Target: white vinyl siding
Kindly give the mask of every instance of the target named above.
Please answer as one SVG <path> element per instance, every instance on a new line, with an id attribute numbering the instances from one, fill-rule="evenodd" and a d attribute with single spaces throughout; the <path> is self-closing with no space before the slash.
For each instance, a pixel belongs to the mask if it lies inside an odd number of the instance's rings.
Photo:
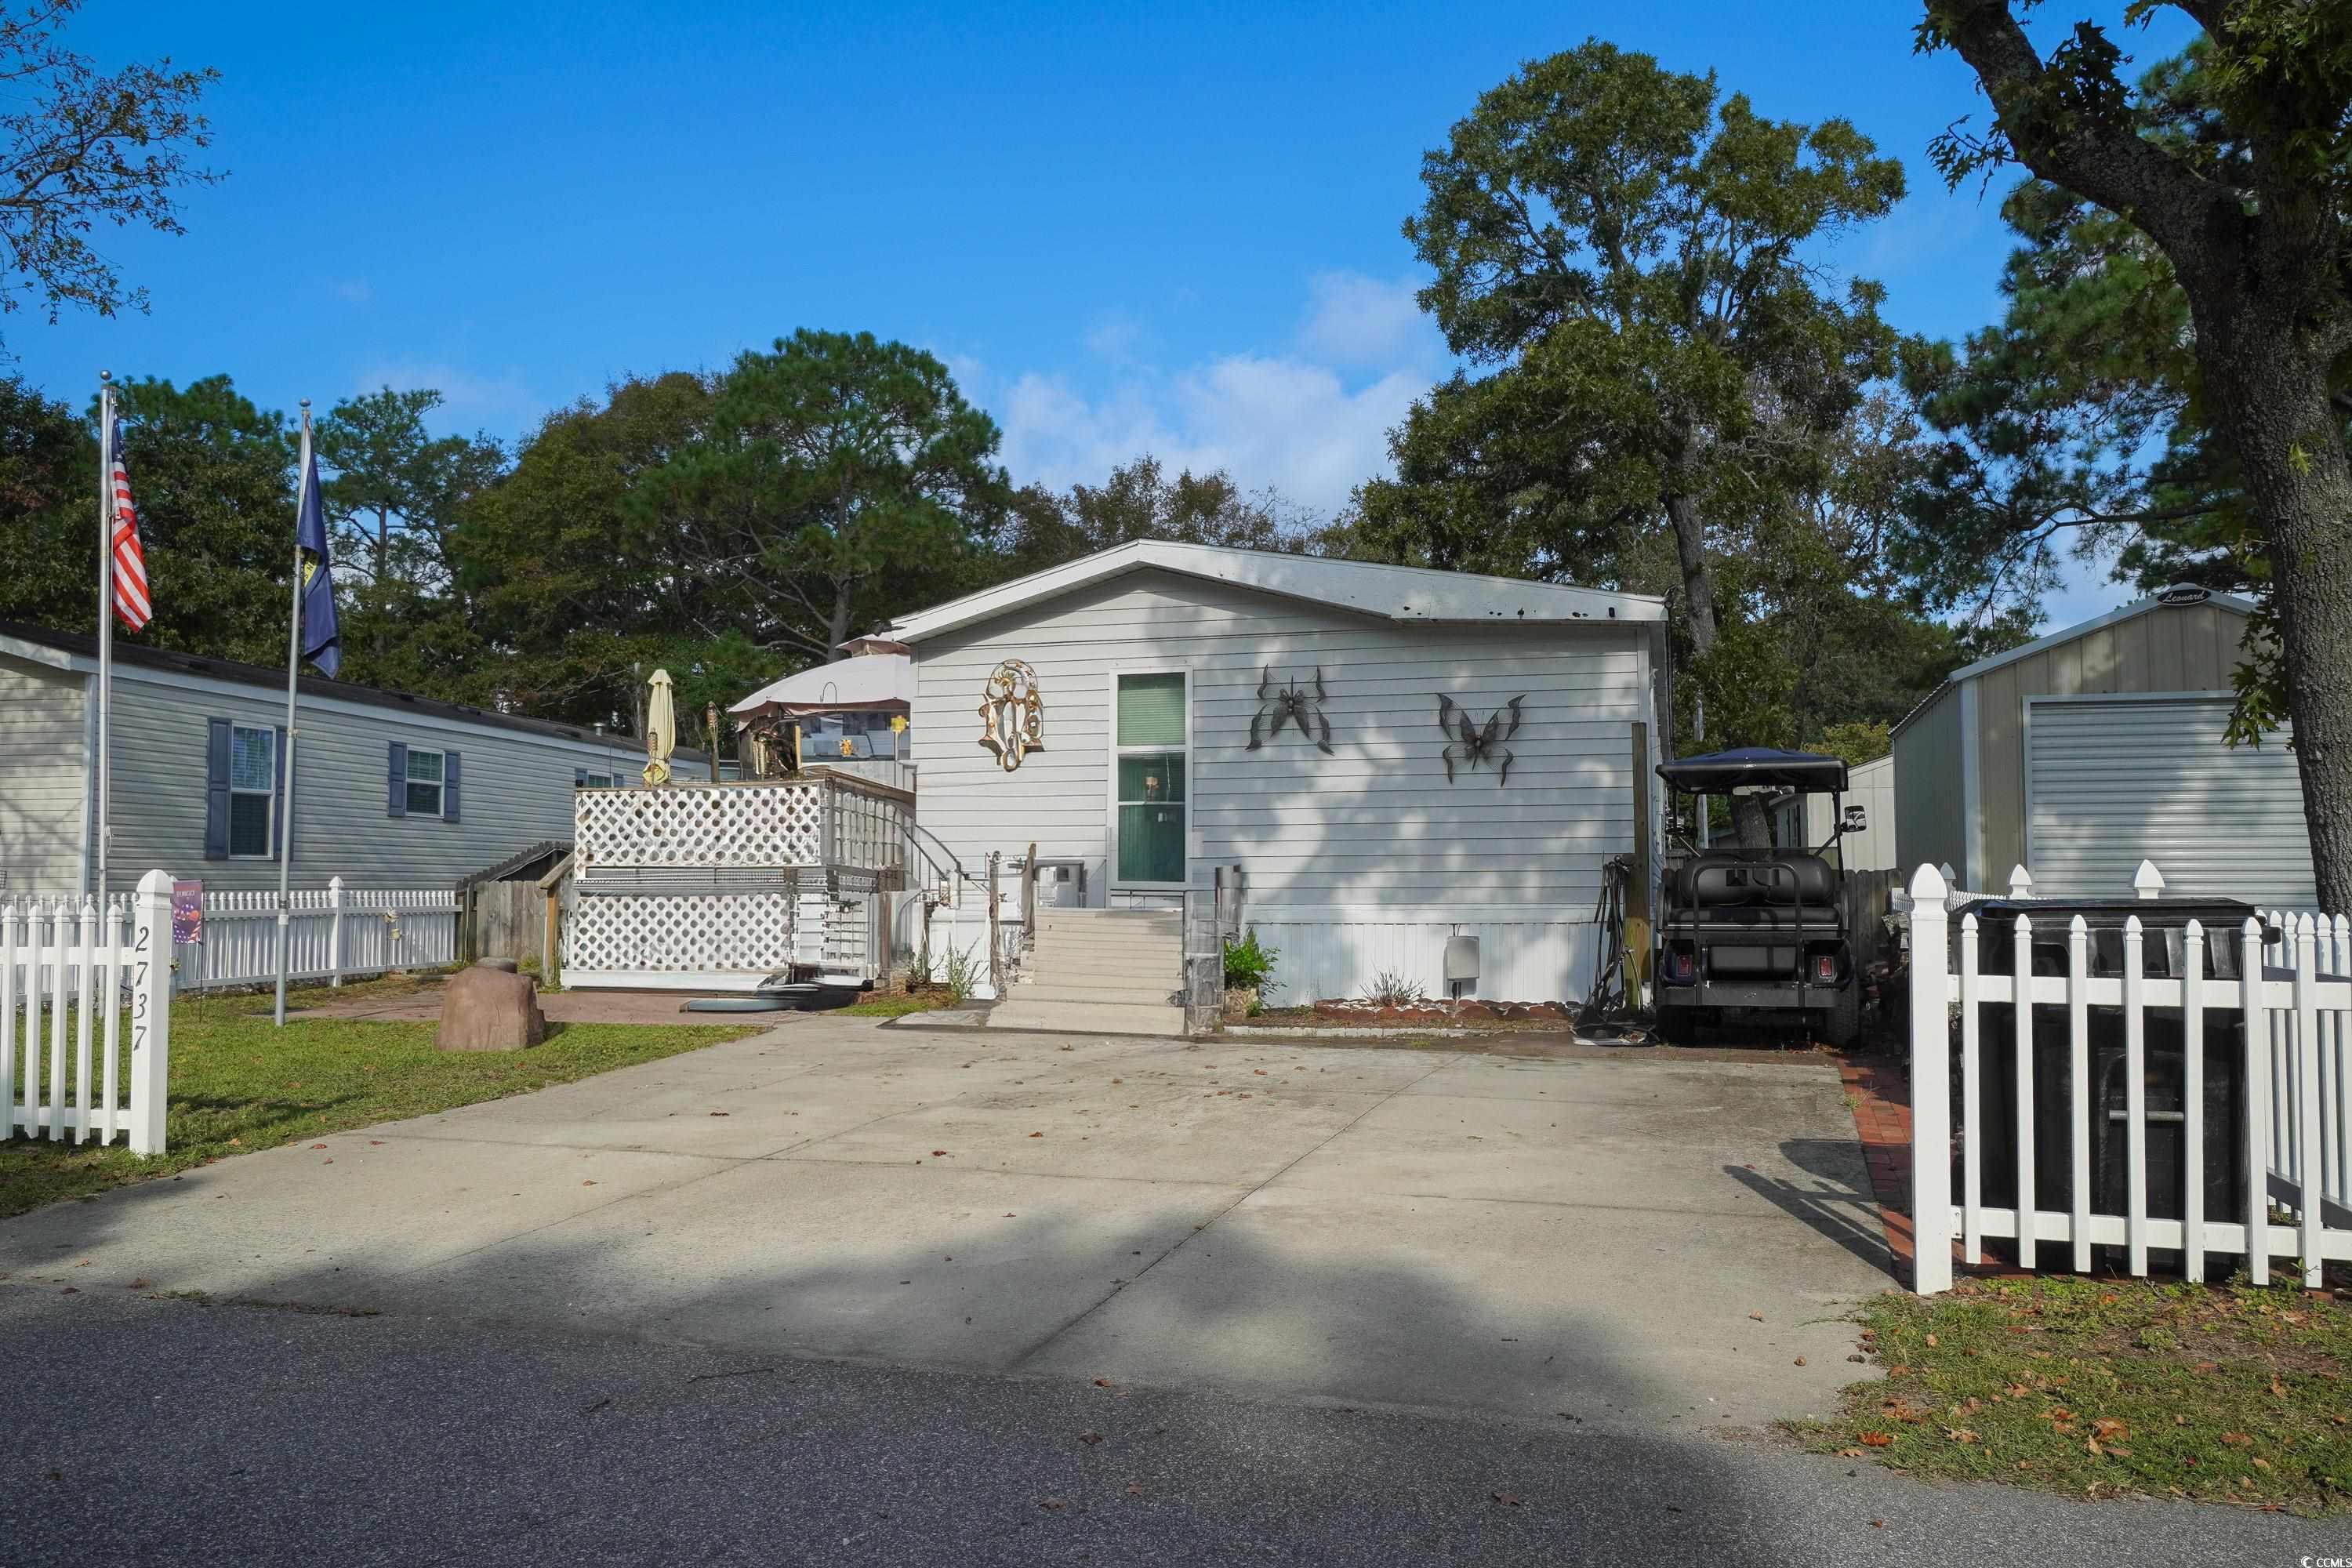
<path id="1" fill-rule="evenodd" d="M 338 873 L 352 888 L 444 887 L 535 844 L 572 837 L 574 779 L 583 767 L 617 773 L 637 742 L 580 742 L 486 724 L 463 724 L 371 705 L 331 708 L 305 700 L 298 715 L 299 735 L 293 747 L 292 882 L 295 888 L 319 888 Z M 285 718 L 283 691 L 190 683 L 119 665 L 115 679 L 114 838 L 110 865 L 114 891 L 127 890 L 145 870 L 158 867 L 215 888 L 247 890 L 275 889 L 277 868 L 270 860 L 207 860 L 203 858 L 207 720 L 221 719 L 273 731 Z M 434 816 L 394 817 L 387 813 L 388 744 L 398 740 L 416 751 L 462 754 L 464 801 L 459 822 Z M 76 872 L 70 865 L 54 890 L 69 890 Z"/>
<path id="2" fill-rule="evenodd" d="M 915 729 L 923 738 L 919 819 L 977 873 L 990 850 L 1088 860 L 1090 889 L 1105 888 L 1110 842 L 1113 674 L 1182 669 L 1189 673 L 1192 868 L 1196 882 L 1219 864 L 1246 867 L 1251 909 L 1382 910 L 1400 919 L 1436 910 L 1589 921 L 1607 858 L 1630 850 L 1633 828 L 1630 723 L 1649 717 L 1641 626 L 1599 620 L 1568 626 L 1398 625 L 1201 580 L 1147 572 L 1112 580 L 918 644 Z M 986 678 L 1003 658 L 1024 658 L 1037 670 L 1044 704 L 1044 745 L 1008 774 L 979 743 L 978 705 Z M 1483 720 L 1515 696 L 1526 698 L 1507 788 L 1489 766 L 1445 779 L 1437 700 L 1442 692 Z M 1267 666 L 1279 685 L 1323 677 L 1335 754 L 1325 755 L 1292 724 L 1252 752 L 1246 743 Z"/>
<path id="3" fill-rule="evenodd" d="M 76 889 L 81 875 L 88 777 L 85 746 L 85 676 L 0 660 L 0 895 L 29 891 L 58 892 Z"/>
<path id="4" fill-rule="evenodd" d="M 2260 748 L 2230 748 L 2225 738 L 2231 702 L 2228 697 L 2036 698 L 2026 703 L 2028 863 L 2038 896 L 2130 898 L 2135 870 L 2143 858 L 2154 861 L 2165 878 L 2167 896 L 2229 896 L 2269 906 L 2309 907 L 2316 900 L 2297 763 L 2283 732 L 2267 737 Z"/>

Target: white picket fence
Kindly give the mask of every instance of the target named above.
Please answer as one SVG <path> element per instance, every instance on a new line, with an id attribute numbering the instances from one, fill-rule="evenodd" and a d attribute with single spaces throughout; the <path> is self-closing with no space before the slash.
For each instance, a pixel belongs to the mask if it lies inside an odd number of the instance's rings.
<path id="1" fill-rule="evenodd" d="M 2094 1247 L 2121 1247 L 2130 1273 L 2146 1276 L 2151 1250 L 2179 1252 L 2187 1279 L 2205 1279 L 2210 1253 L 2240 1259 L 2252 1282 L 2267 1284 L 2273 1258 L 2291 1258 L 2305 1285 L 2319 1287 L 2326 1260 L 2352 1259 L 2352 1081 L 2347 1038 L 2352 1013 L 2352 921 L 2342 916 L 2265 915 L 2229 931 L 2150 929 L 2135 914 L 2122 931 L 2120 973 L 2090 973 L 2092 935 L 2081 915 L 2036 922 L 2025 913 L 1998 931 L 1961 905 L 1958 973 L 1953 973 L 1947 878 L 1926 865 L 1910 879 L 1910 1016 L 1916 1289 L 1924 1295 L 1951 1287 L 1954 1239 L 1967 1262 L 1982 1263 L 1986 1238 L 2020 1238 L 2019 1265 L 2035 1268 L 2035 1243 L 2069 1243 L 2073 1272 L 2091 1272 Z M 2067 1209 L 2043 1209 L 2036 1200 L 2036 1005 L 2065 1008 Z M 2122 1214 L 2093 1207 L 2094 1122 L 2092 1009 L 2118 1010 L 2124 1042 L 2122 1110 L 2097 1101 L 2110 1127 L 2119 1116 L 2125 1131 Z M 2150 1023 L 2182 1031 L 2178 1108 L 2154 1113 L 2179 1128 L 2179 1218 L 2150 1215 L 2148 1037 Z M 2234 1084 L 2244 1123 L 2228 1207 L 2207 1214 L 2207 1073 Z M 1986 1140 L 1997 1117 L 2013 1147 L 2014 1202 L 2006 1207 L 1985 1204 Z M 2032 948 L 2049 944 L 2064 930 L 2065 973 L 2034 976 Z M 2207 1028 L 2236 1022 L 2242 1030 L 2228 1059 L 2208 1057 Z M 1983 973 L 1983 944 L 2007 941 L 2009 973 Z M 1987 1005 L 2009 1007 L 2009 1039 L 1989 1038 L 1982 1014 Z M 2005 1064 L 2012 1103 L 1991 1104 L 1987 1068 Z M 1957 1117 L 1950 1065 L 1956 1010 L 1959 1060 Z M 2136 885 L 2150 900 L 2162 880 L 2147 866 Z M 1954 1133 L 1958 1135 L 1960 1194 L 1952 1194 Z M 2151 945 L 2164 961 L 2149 973 Z"/>
<path id="2" fill-rule="evenodd" d="M 287 931 L 289 980 L 339 983 L 345 978 L 455 963 L 460 897 L 452 889 L 362 890 L 346 889 L 338 875 L 323 889 L 289 892 Z M 180 989 L 269 983 L 277 977 L 278 897 L 275 891 L 205 891 L 199 941 L 176 950 Z"/>
<path id="3" fill-rule="evenodd" d="M 155 1154 L 165 1149 L 170 1010 L 171 878 L 160 870 L 143 877 L 137 892 L 101 907 L 95 900 L 48 905 L 0 903 L 0 1104 L 7 1107 L 0 1142 L 17 1134 L 105 1144 L 122 1135 L 134 1153 Z"/>

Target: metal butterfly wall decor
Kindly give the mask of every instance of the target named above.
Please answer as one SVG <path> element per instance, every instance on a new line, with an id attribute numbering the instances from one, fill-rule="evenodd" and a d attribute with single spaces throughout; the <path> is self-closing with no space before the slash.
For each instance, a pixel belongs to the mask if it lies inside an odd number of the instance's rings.
<path id="1" fill-rule="evenodd" d="M 1260 750 L 1265 741 L 1277 737 L 1286 723 L 1295 723 L 1302 736 L 1313 742 L 1325 754 L 1335 754 L 1331 743 L 1331 727 L 1321 708 L 1328 700 L 1319 666 L 1316 668 L 1311 692 L 1306 683 L 1294 680 L 1289 686 L 1279 686 L 1267 665 L 1256 696 L 1261 707 L 1252 719 L 1246 751 Z"/>
<path id="2" fill-rule="evenodd" d="M 1521 725 L 1523 696 L 1512 698 L 1506 706 L 1494 711 L 1481 726 L 1466 710 L 1456 705 L 1450 697 L 1440 693 L 1438 724 L 1450 739 L 1443 752 L 1449 784 L 1454 781 L 1457 762 L 1475 769 L 1485 762 L 1496 764 L 1499 788 L 1507 783 L 1507 773 L 1515 759 L 1507 743 Z"/>

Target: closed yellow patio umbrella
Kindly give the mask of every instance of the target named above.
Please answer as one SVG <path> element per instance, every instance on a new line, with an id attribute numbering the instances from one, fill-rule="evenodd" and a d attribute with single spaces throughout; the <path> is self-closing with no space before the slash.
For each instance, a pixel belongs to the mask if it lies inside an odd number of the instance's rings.
<path id="1" fill-rule="evenodd" d="M 657 668 L 651 677 L 645 739 L 649 760 L 642 774 L 647 786 L 656 786 L 667 782 L 672 774 L 668 759 L 676 748 L 677 733 L 672 679 L 665 669 Z"/>

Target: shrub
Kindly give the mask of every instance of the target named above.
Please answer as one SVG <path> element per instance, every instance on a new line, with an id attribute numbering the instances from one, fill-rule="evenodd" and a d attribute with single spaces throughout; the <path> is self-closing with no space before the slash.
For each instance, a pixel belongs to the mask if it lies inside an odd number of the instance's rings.
<path id="1" fill-rule="evenodd" d="M 975 942 L 971 947 L 959 951 L 951 943 L 948 950 L 944 966 L 944 983 L 951 1004 L 960 1005 L 970 998 L 982 978 L 982 969 L 974 962 L 979 944 Z"/>
<path id="2" fill-rule="evenodd" d="M 1423 988 L 1420 984 L 1406 977 L 1402 971 L 1391 969 L 1380 972 L 1362 1000 L 1376 1006 L 1401 1007 L 1414 1005 L 1424 999 Z"/>
<path id="3" fill-rule="evenodd" d="M 1223 944 L 1223 985 L 1230 990 L 1256 988 L 1263 992 L 1278 957 L 1278 951 L 1259 944 L 1254 927 L 1248 929 L 1240 942 L 1228 942 Z"/>

